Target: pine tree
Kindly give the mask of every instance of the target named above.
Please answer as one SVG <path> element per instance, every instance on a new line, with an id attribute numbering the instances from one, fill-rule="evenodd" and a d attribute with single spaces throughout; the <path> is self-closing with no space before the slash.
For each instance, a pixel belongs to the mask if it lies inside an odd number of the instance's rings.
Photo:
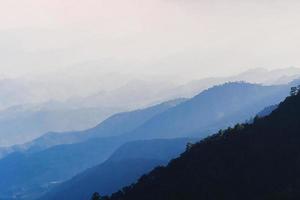
<path id="1" fill-rule="evenodd" d="M 91 200 L 101 200 L 101 197 L 99 193 L 95 192 L 92 197 Z"/>

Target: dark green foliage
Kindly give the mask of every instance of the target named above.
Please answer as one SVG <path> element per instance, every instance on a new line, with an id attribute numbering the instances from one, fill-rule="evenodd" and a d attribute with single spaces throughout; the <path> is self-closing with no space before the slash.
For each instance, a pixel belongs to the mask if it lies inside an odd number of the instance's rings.
<path id="1" fill-rule="evenodd" d="M 256 118 L 252 124 L 237 125 L 233 128 L 229 128 L 194 145 L 180 157 L 170 162 L 169 166 L 157 168 L 147 175 L 142 176 L 137 183 L 111 196 L 108 200 L 225 200 L 293 200 L 300 199 L 300 95 L 295 95 L 286 99 L 271 115 L 261 118 Z"/>
<path id="2" fill-rule="evenodd" d="M 95 192 L 92 197 L 91 200 L 101 200 L 101 197 L 99 193 Z"/>

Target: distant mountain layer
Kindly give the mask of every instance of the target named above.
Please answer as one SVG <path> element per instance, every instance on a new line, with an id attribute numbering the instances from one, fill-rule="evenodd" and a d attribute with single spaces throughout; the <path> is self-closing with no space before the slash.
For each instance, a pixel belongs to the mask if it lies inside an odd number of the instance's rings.
<path id="1" fill-rule="evenodd" d="M 58 186 L 41 198 L 41 200 L 69 199 L 76 200 L 88 199 L 92 195 L 94 191 L 101 191 L 102 194 L 110 194 L 122 187 L 135 182 L 139 176 L 150 171 L 157 166 L 166 164 L 171 159 L 176 157 L 185 150 L 187 143 L 196 140 L 192 139 L 157 139 L 159 140 L 142 141 L 130 142 L 123 145 L 105 162 L 80 174 L 68 181 Z"/>
<path id="2" fill-rule="evenodd" d="M 268 70 L 261 68 L 249 70 L 240 74 L 228 77 L 214 77 L 194 80 L 186 84 L 181 83 L 175 79 L 171 79 L 154 77 L 129 77 L 123 74 L 98 72 L 98 63 L 90 62 L 73 66 L 71 70 L 67 70 L 62 73 L 46 74 L 42 76 L 36 77 L 31 80 L 23 79 L 8 79 L 0 78 L 0 146 L 9 146 L 30 141 L 38 137 L 47 132 L 57 132 L 79 130 L 84 130 L 94 126 L 114 113 L 136 109 L 166 101 L 172 99 L 193 97 L 204 90 L 218 84 L 222 84 L 229 81 L 244 81 L 252 83 L 271 84 L 286 84 L 292 80 L 300 77 L 300 68 L 293 67 L 274 70 Z M 92 75 L 89 70 L 82 72 L 81 68 L 86 68 L 87 65 L 96 71 Z"/>
<path id="3" fill-rule="evenodd" d="M 102 138 L 100 139 L 95 139 L 86 141 L 83 143 L 78 143 L 70 145 L 60 145 L 41 151 L 34 153 L 13 153 L 6 157 L 0 160 L 0 199 L 6 197 L 12 199 L 17 195 L 19 199 L 26 199 L 26 196 L 38 196 L 56 184 L 66 180 L 83 171 L 104 161 L 119 147 L 125 142 L 117 138 Z"/>
<path id="4" fill-rule="evenodd" d="M 255 120 L 253 124 L 236 125 L 235 128 L 228 129 L 206 139 L 194 145 L 189 149 L 180 157 L 174 160 L 166 167 L 159 167 L 139 179 L 138 183 L 128 187 L 112 195 L 108 200 L 183 200 L 195 200 L 199 199 L 206 200 L 273 200 L 278 199 L 293 200 L 300 199 L 300 164 L 299 160 L 300 154 L 300 95 L 289 97 L 269 116 Z"/>
<path id="5" fill-rule="evenodd" d="M 119 136 L 113 137 L 103 137 L 107 134 L 116 135 L 120 134 L 119 130 L 122 126 L 124 129 L 124 133 L 133 129 L 146 121 L 155 115 L 181 103 L 184 99 L 171 101 L 159 105 L 142 110 L 126 113 L 116 115 L 105 121 L 95 128 L 90 129 L 85 132 L 58 133 L 52 134 L 50 133 L 24 146 L 18 146 L 13 149 L 15 152 L 0 160 L 0 175 L 3 179 L 0 179 L 0 199 L 4 196 L 12 197 L 19 192 L 20 196 L 28 193 L 39 194 L 45 191 L 55 183 L 64 181 L 88 168 L 96 165 L 104 161 L 120 146 L 129 140 Z M 69 143 L 76 142 L 73 144 L 62 144 L 61 143 Z M 102 130 L 97 132 L 97 129 Z"/>
<path id="6" fill-rule="evenodd" d="M 60 133 L 49 133 L 42 136 L 30 142 L 26 143 L 22 145 L 16 145 L 12 147 L 0 149 L 0 158 L 3 157 L 11 152 L 18 151 L 22 152 L 27 151 L 33 152 L 42 150 L 56 145 L 65 144 L 69 144 L 81 142 L 93 138 L 104 137 L 108 137 L 120 135 L 132 131 L 150 119 L 154 116 L 159 114 L 185 101 L 187 99 L 178 99 L 166 102 L 150 107 L 144 109 L 136 110 L 131 112 L 127 112 L 116 114 L 112 116 L 105 120 L 95 127 L 84 131 L 80 131 Z"/>
<path id="7" fill-rule="evenodd" d="M 9 155 L 0 161 L 0 177 L 5 177 L 0 179 L 0 194 L 11 196 L 18 194 L 27 194 L 32 190 L 40 187 L 41 193 L 47 190 L 48 186 L 54 183 L 64 181 L 83 171 L 104 161 L 121 145 L 130 141 L 159 138 L 194 137 L 201 138 L 205 137 L 221 128 L 227 127 L 238 122 L 244 122 L 255 115 L 264 108 L 270 105 L 278 104 L 289 93 L 290 85 L 272 86 L 264 86 L 239 82 L 240 83 L 229 83 L 211 88 L 203 92 L 191 99 L 172 106 L 149 115 L 140 115 L 146 117 L 128 126 L 122 121 L 115 124 L 112 120 L 111 126 L 113 131 L 104 133 L 96 130 L 79 133 L 79 144 L 75 135 L 75 144 L 64 144 L 45 149 L 44 145 L 53 146 L 58 140 L 54 139 L 39 141 L 26 151 L 20 154 L 17 153 Z M 123 133 L 114 127 L 119 125 L 125 127 Z M 112 137 L 101 138 L 102 134 L 107 135 L 117 135 Z M 68 135 L 66 141 L 69 141 Z"/>
<path id="8" fill-rule="evenodd" d="M 8 109 L 0 111 L 0 146 L 5 146 L 24 143 L 32 140 L 49 131 L 58 131 L 60 132 L 74 130 L 84 130 L 94 126 L 111 115 L 122 110 L 121 108 L 89 107 L 91 108 L 70 108 L 66 107 L 50 108 L 39 107 L 42 105 L 29 105 L 27 106 L 18 106 L 12 107 Z"/>
<path id="9" fill-rule="evenodd" d="M 227 83 L 223 85 L 213 87 L 204 91 L 193 98 L 185 102 L 154 117 L 131 133 L 130 137 L 137 138 L 166 138 L 183 137 L 189 135 L 195 135 L 199 137 L 205 137 L 209 133 L 215 132 L 221 128 L 227 127 L 233 125 L 238 122 L 243 122 L 255 115 L 267 106 L 276 104 L 283 100 L 289 93 L 290 85 L 266 86 L 238 82 L 236 83 Z"/>

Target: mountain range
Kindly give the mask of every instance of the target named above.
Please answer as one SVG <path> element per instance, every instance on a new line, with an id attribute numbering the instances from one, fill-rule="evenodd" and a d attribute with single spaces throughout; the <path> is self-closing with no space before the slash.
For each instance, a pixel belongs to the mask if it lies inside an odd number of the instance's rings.
<path id="1" fill-rule="evenodd" d="M 0 149 L 0 158 L 12 152 L 16 152 L 17 151 L 22 152 L 26 151 L 31 153 L 49 148 L 56 145 L 78 143 L 92 138 L 117 136 L 134 130 L 135 129 L 140 126 L 152 117 L 161 113 L 172 107 L 173 107 L 185 101 L 187 99 L 177 99 L 142 109 L 137 110 L 130 112 L 126 112 L 120 113 L 113 115 L 102 122 L 93 128 L 82 131 L 60 132 L 51 132 L 43 135 L 34 140 L 21 145 L 15 145 L 11 147 L 5 148 Z"/>
<path id="2" fill-rule="evenodd" d="M 157 166 L 162 166 L 168 163 L 172 159 L 180 155 L 185 150 L 187 143 L 196 141 L 196 139 L 157 139 L 155 140 L 135 141 L 124 144 L 113 153 L 108 160 L 101 164 L 85 171 L 66 182 L 59 185 L 44 196 L 40 198 L 44 200 L 51 199 L 71 199 L 76 200 L 87 199 L 92 195 L 94 191 L 99 191 L 103 194 L 110 194 L 122 187 L 123 187 L 134 182 L 143 174 L 148 172 Z"/>
<path id="3" fill-rule="evenodd" d="M 288 93 L 290 85 L 265 86 L 240 82 L 238 83 L 229 83 L 210 88 L 191 99 L 181 101 L 177 104 L 171 103 L 167 109 L 163 109 L 155 113 L 143 115 L 145 120 L 133 120 L 133 125 L 127 127 L 127 123 L 117 122 L 128 128 L 127 132 L 119 132 L 115 129 L 116 125 L 112 120 L 111 127 L 113 131 L 109 133 L 110 137 L 106 137 L 108 133 L 94 130 L 93 131 L 69 133 L 55 136 L 54 133 L 54 139 L 44 140 L 39 140 L 30 148 L 24 151 L 12 153 L 0 160 L 0 176 L 5 178 L 0 180 L 0 194 L 6 197 L 9 196 L 29 194 L 32 190 L 36 192 L 38 187 L 41 194 L 57 184 L 51 184 L 65 181 L 89 168 L 104 162 L 121 145 L 131 141 L 138 140 L 161 138 L 191 137 L 204 138 L 218 129 L 230 126 L 235 123 L 239 122 L 243 122 L 247 120 L 267 106 L 276 104 L 282 100 Z M 62 139 L 64 135 L 69 143 L 57 145 L 55 137 Z M 73 142 L 74 135 L 80 134 L 80 138 L 76 136 Z M 103 126 L 99 124 L 98 128 Z"/>
<path id="4" fill-rule="evenodd" d="M 146 175 L 142 176 L 137 183 L 124 188 L 113 194 L 110 198 L 104 197 L 101 199 L 110 200 L 153 200 L 194 200 L 198 199 L 209 200 L 236 200 L 240 199 L 251 200 L 255 199 L 260 200 L 270 200 L 281 199 L 292 200 L 300 198 L 300 164 L 299 160 L 300 152 L 300 137 L 299 133 L 300 127 L 300 94 L 289 97 L 283 102 L 269 115 L 265 117 L 255 119 L 253 123 L 238 124 L 233 128 L 228 128 L 193 145 L 189 148 L 180 157 L 173 160 L 169 163 L 167 167 L 158 167 Z"/>
<path id="5" fill-rule="evenodd" d="M 225 77 L 214 77 L 191 81 L 186 83 L 182 81 L 174 81 L 174 78 L 158 77 L 129 77 L 124 74 L 115 73 L 111 74 L 103 73 L 96 70 L 99 64 L 92 62 L 90 63 L 83 63 L 96 71 L 91 78 L 89 70 L 79 71 L 84 64 L 75 67 L 60 74 L 52 74 L 42 75 L 29 79 L 25 77 L 17 78 L 1 78 L 0 83 L 0 146 L 11 146 L 30 141 L 48 132 L 65 132 L 77 130 L 85 130 L 92 127 L 112 115 L 121 112 L 149 107 L 171 99 L 184 98 L 190 98 L 215 85 L 222 84 L 229 81 L 246 81 L 252 83 L 257 83 L 266 85 L 281 84 L 285 84 L 300 76 L 300 72 L 299 68 L 292 67 L 275 70 L 268 70 L 261 68 L 250 70 L 233 76 Z M 85 87 L 79 84 L 85 82 Z M 109 88 L 105 91 L 103 87 Z M 54 82 L 51 77 L 55 77 Z"/>

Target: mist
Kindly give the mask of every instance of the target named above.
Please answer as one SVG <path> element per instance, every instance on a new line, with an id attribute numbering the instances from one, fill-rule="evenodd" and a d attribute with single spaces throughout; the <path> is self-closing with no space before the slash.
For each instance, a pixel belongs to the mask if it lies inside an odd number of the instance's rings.
<path id="1" fill-rule="evenodd" d="M 87 113 L 85 117 L 78 117 L 78 123 L 68 122 L 56 128 L 37 130 L 38 134 L 48 131 L 62 131 L 92 127 L 100 121 L 117 112 L 133 110 L 177 98 L 189 98 L 214 85 L 230 81 L 247 81 L 252 83 L 275 84 L 285 84 L 299 76 L 300 72 L 296 67 L 300 66 L 298 51 L 300 40 L 300 2 L 291 0 L 285 1 L 257 0 L 251 1 L 165 0 L 76 0 L 28 0 L 24 1 L 12 0 L 0 0 L 0 110 L 4 116 L 13 111 L 14 116 L 22 116 L 29 111 L 33 113 L 52 110 L 49 119 L 59 111 L 63 119 L 73 114 L 73 109 L 80 109 L 80 113 Z M 88 112 L 92 108 L 102 111 L 96 118 Z M 72 126 L 68 124 L 81 124 L 81 126 Z"/>
<path id="2" fill-rule="evenodd" d="M 176 75 L 181 74 L 183 80 L 215 76 L 229 75 L 254 67 L 265 67 L 270 69 L 300 65 L 297 53 L 299 42 L 300 29 L 298 26 L 300 18 L 299 1 L 235 1 L 197 1 L 193 0 L 185 1 L 156 0 L 152 1 L 116 0 L 110 1 L 106 0 L 68 1 L 31 0 L 25 1 L 1 1 L 0 12 L 1 24 L 0 39 L 1 73 L 8 77 L 39 75 L 56 71 L 67 70 L 72 71 L 73 66 L 79 63 L 94 62 L 99 71 L 116 72 L 139 75 L 145 74 L 162 75 Z M 81 70 L 87 70 L 88 66 L 83 65 Z"/>

